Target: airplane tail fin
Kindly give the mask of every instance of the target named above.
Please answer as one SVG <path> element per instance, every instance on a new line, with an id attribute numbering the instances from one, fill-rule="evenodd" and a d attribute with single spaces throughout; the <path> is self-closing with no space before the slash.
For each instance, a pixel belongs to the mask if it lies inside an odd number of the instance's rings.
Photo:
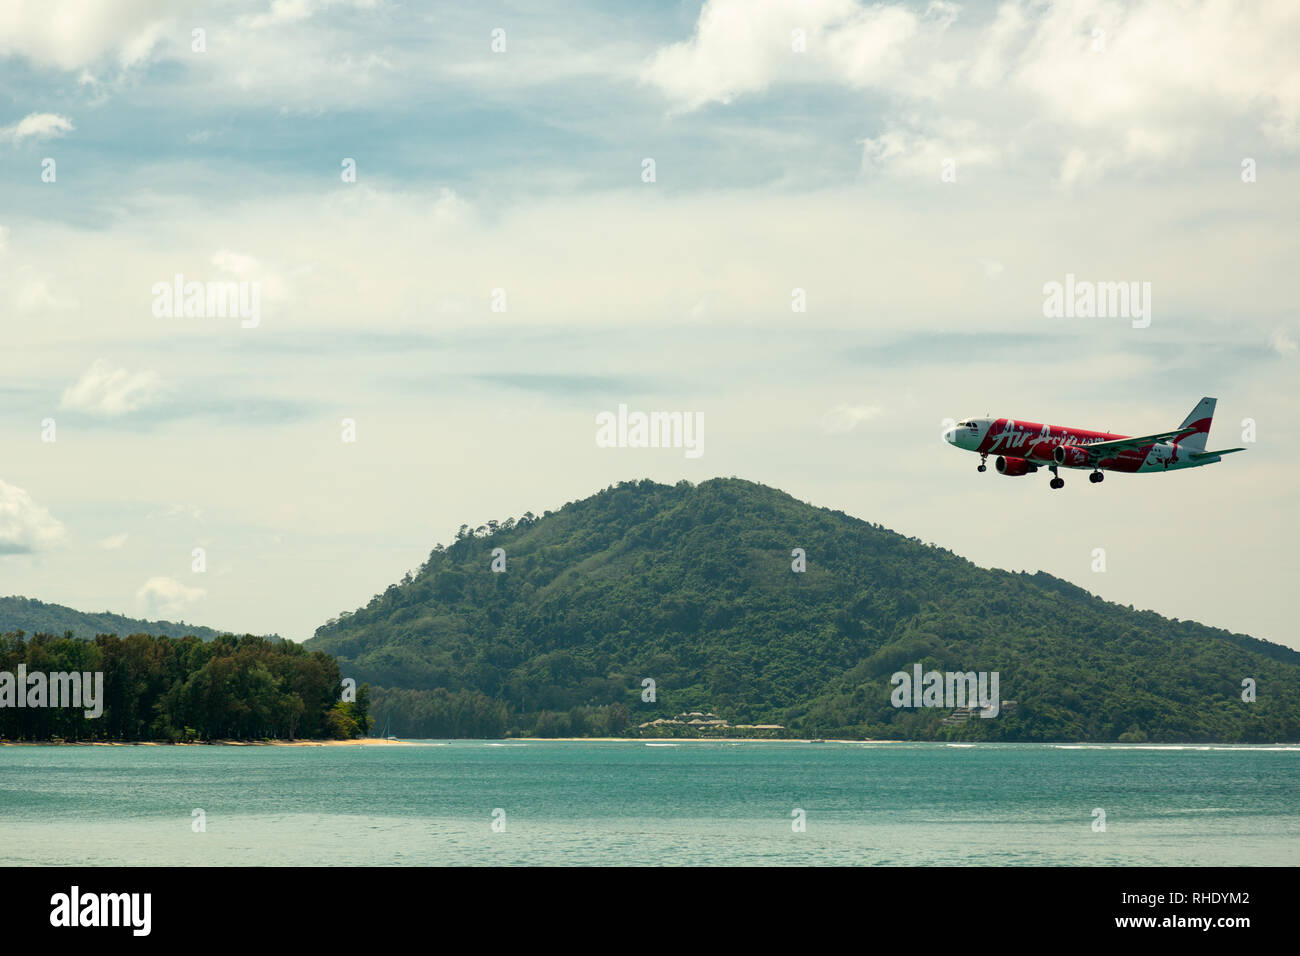
<path id="1" fill-rule="evenodd" d="M 1185 419 L 1180 428 L 1192 430 L 1179 440 L 1179 446 L 1191 452 L 1204 452 L 1217 400 L 1211 397 L 1204 397 Z"/>

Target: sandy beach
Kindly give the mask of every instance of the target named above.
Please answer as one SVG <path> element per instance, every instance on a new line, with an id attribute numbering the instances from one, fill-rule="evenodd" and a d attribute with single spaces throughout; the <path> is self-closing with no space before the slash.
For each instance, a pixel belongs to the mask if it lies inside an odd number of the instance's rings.
<path id="1" fill-rule="evenodd" d="M 68 746 L 119 747 L 145 746 L 150 747 L 183 746 L 279 747 L 402 746 L 419 745 L 412 741 L 377 738 L 358 738 L 347 740 L 264 740 L 256 741 L 222 740 L 173 744 L 165 741 L 18 741 L 0 740 L 0 746 Z M 584 737 L 559 738 L 517 737 L 486 740 L 482 742 L 563 742 L 570 743 L 593 742 L 613 742 L 653 744 L 686 744 L 716 742 L 775 744 L 787 743 L 901 743 L 905 741 L 874 739 L 847 740 L 826 739 L 723 737 L 677 738 Z"/>
<path id="2" fill-rule="evenodd" d="M 294 747 L 355 746 L 396 746 L 409 745 L 408 741 L 373 738 L 359 738 L 347 740 L 271 740 L 257 741 L 217 740 L 205 742 L 178 743 L 174 744 L 164 741 L 18 741 L 0 740 L 0 746 L 65 746 L 120 747 L 147 746 L 157 747 L 176 746 L 224 746 L 245 747 L 268 746 Z"/>

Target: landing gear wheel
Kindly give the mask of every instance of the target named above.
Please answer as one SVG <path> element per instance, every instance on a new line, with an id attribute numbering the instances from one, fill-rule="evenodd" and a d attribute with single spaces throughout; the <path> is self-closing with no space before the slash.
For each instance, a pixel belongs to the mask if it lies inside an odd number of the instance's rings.
<path id="1" fill-rule="evenodd" d="M 977 471 L 981 473 L 985 472 L 987 470 L 987 466 L 982 463 L 977 467 Z"/>
<path id="2" fill-rule="evenodd" d="M 1101 471 L 1097 471 L 1089 475 L 1090 482 L 1095 483 L 1099 483 L 1104 480 L 1104 475 Z"/>
<path id="3" fill-rule="evenodd" d="M 980 459 L 980 463 L 977 469 L 978 472 L 982 473 L 986 471 L 987 467 L 985 463 L 987 456 L 986 454 L 981 454 Z"/>
<path id="4" fill-rule="evenodd" d="M 1050 482 L 1050 487 L 1055 490 L 1064 487 L 1064 480 L 1059 477 L 1054 477 Z"/>

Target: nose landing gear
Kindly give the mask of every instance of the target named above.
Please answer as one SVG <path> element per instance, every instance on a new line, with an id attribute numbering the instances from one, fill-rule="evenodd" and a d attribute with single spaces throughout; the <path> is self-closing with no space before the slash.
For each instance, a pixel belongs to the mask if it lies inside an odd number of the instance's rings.
<path id="1" fill-rule="evenodd" d="M 981 454 L 980 459 L 980 463 L 977 468 L 978 472 L 982 473 L 986 471 L 987 467 L 985 463 L 987 455 L 985 454 Z"/>
<path id="2" fill-rule="evenodd" d="M 1054 476 L 1049 483 L 1049 487 L 1054 490 L 1058 490 L 1064 486 L 1064 480 L 1059 475 L 1057 465 L 1052 465 L 1048 467 Z"/>

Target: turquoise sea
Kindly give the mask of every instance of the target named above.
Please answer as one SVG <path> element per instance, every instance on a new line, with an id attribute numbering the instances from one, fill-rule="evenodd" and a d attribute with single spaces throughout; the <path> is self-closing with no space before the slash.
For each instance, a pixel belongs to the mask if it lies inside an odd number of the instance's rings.
<path id="1" fill-rule="evenodd" d="M 458 741 L 418 741 L 406 746 L 301 747 L 0 747 L 0 865 L 114 865 L 745 864 L 975 864 L 1294 865 L 1300 862 L 1300 747 L 741 742 L 687 741 L 649 747 L 644 741 Z M 203 809 L 206 832 L 193 832 L 194 809 Z M 1105 811 L 1105 831 L 1094 829 L 1096 808 Z M 794 810 L 804 811 L 805 830 L 796 833 Z"/>

